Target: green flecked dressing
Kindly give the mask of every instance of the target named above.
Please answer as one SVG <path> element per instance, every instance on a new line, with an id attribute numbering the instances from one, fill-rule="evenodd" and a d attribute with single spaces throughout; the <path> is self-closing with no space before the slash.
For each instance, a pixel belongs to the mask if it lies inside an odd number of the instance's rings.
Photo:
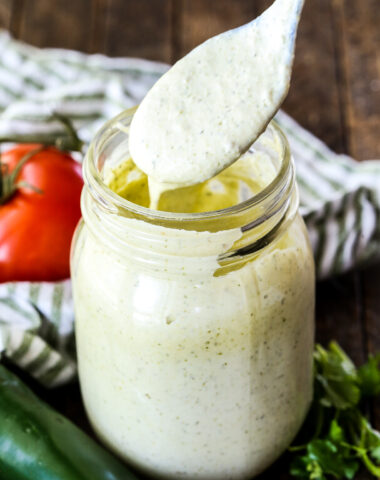
<path id="1" fill-rule="evenodd" d="M 166 190 L 161 193 L 157 206 L 158 210 L 181 213 L 196 213 L 224 209 L 235 205 L 260 192 L 275 176 L 275 168 L 269 156 L 262 152 L 255 152 L 252 148 L 236 162 L 215 177 L 199 184 L 171 190 Z M 151 203 L 147 176 L 134 163 L 130 158 L 115 167 L 108 176 L 107 182 L 109 187 L 116 193 L 127 200 L 144 207 L 149 207 Z"/>

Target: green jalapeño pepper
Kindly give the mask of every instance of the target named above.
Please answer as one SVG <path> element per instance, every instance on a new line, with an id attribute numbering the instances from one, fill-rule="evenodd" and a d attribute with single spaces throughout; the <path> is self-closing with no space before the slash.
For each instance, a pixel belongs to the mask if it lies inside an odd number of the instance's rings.
<path id="1" fill-rule="evenodd" d="M 137 480 L 136 476 L 132 473 L 120 462 L 67 419 L 42 401 L 24 384 L 13 374 L 0 364 L 0 480 Z"/>

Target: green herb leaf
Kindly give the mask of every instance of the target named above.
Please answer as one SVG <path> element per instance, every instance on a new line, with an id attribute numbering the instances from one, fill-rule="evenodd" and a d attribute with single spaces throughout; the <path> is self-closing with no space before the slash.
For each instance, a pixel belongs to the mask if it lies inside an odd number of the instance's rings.
<path id="1" fill-rule="evenodd" d="M 314 397 L 312 406 L 299 437 L 302 442 L 302 446 L 293 446 L 289 449 L 293 454 L 290 470 L 291 476 L 305 480 L 354 479 L 361 464 L 376 478 L 380 478 L 380 432 L 374 429 L 362 411 L 365 405 L 362 400 L 380 393 L 380 354 L 376 356 L 370 356 L 368 362 L 357 370 L 352 361 L 336 342 L 331 342 L 327 349 L 319 345 L 316 346 L 314 356 Z"/>
<path id="2" fill-rule="evenodd" d="M 351 480 L 353 479 L 359 467 L 359 463 L 352 454 L 349 448 L 325 438 L 312 440 L 307 446 L 306 451 L 306 455 L 296 458 L 291 467 L 291 473 L 294 477 L 309 479 L 324 479 L 329 477 L 346 479 Z"/>
<path id="3" fill-rule="evenodd" d="M 299 456 L 294 459 L 291 465 L 290 470 L 291 475 L 297 478 L 301 479 L 322 480 L 326 480 L 326 477 L 323 472 L 321 467 L 317 461 L 311 459 L 307 454 L 303 456 Z"/>
<path id="4" fill-rule="evenodd" d="M 345 447 L 335 443 L 328 439 L 316 439 L 309 443 L 307 450 L 309 457 L 320 465 L 322 472 L 337 477 L 335 478 L 353 479 L 359 467 L 359 463 L 355 460 L 349 450 Z"/>
<path id="5" fill-rule="evenodd" d="M 351 360 L 339 346 L 336 342 L 331 342 L 328 351 L 317 344 L 314 356 L 316 372 L 315 377 L 322 387 L 324 393 L 319 400 L 325 407 L 334 407 L 338 409 L 343 409 L 350 408 L 357 405 L 360 399 L 361 395 L 360 389 L 358 385 L 358 377 L 356 369 Z"/>
<path id="6" fill-rule="evenodd" d="M 370 356 L 368 362 L 364 365 L 359 368 L 358 371 L 359 382 L 362 394 L 362 395 L 367 396 L 372 396 L 380 394 L 380 372 L 379 367 L 380 359 L 380 355 L 374 356 Z"/>

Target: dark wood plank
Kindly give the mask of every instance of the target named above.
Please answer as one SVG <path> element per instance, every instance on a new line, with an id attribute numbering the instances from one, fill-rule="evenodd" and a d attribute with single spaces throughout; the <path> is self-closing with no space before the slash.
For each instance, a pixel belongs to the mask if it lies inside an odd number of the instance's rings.
<path id="1" fill-rule="evenodd" d="M 380 129 L 380 54 L 379 50 L 380 40 L 380 12 L 378 0 L 366 0 L 359 2 L 348 0 L 337 0 L 332 3 L 337 21 L 337 25 L 341 32 L 342 40 L 342 51 L 340 52 L 341 68 L 344 78 L 341 86 L 344 91 L 344 103 L 349 133 L 349 148 L 351 155 L 360 160 L 380 157 L 380 143 L 378 139 L 378 133 Z"/>
<path id="2" fill-rule="evenodd" d="M 356 364 L 362 364 L 365 358 L 365 350 L 366 338 L 362 323 L 363 315 L 363 309 L 361 289 L 361 281 L 359 272 L 352 272 L 317 284 L 317 300 L 316 317 L 317 321 L 316 340 L 326 346 L 332 340 L 336 340 L 351 357 Z"/>
<path id="3" fill-rule="evenodd" d="M 0 28 L 5 29 L 10 29 L 11 23 L 12 4 L 12 0 L 2 0 L 0 3 Z"/>
<path id="4" fill-rule="evenodd" d="M 108 8 L 108 0 L 92 0 L 91 28 L 91 34 L 89 50 L 90 53 L 105 53 L 105 39 L 106 23 L 106 19 Z"/>
<path id="5" fill-rule="evenodd" d="M 22 12 L 22 17 L 20 23 L 19 38 L 34 45 L 44 47 L 57 47 L 81 50 L 86 51 L 90 51 L 92 18 L 93 12 L 93 4 L 92 0 L 77 0 L 70 2 L 66 0 L 56 0 L 53 2 L 50 0 L 24 0 L 24 6 Z"/>
<path id="6" fill-rule="evenodd" d="M 304 7 L 298 32 L 296 51 L 291 84 L 288 96 L 283 106 L 284 110 L 290 114 L 301 124 L 327 143 L 330 147 L 340 152 L 345 151 L 344 129 L 341 116 L 341 102 L 339 94 L 339 79 L 337 75 L 336 48 L 336 43 L 333 20 L 331 13 L 331 0 L 318 0 L 318 2 L 306 1 Z M 271 4 L 272 0 L 258 0 L 261 12 Z"/>
<path id="7" fill-rule="evenodd" d="M 376 353 L 380 353 L 380 284 L 379 280 L 380 276 L 380 264 L 377 264 L 363 271 L 363 286 L 364 310 L 368 351 L 374 354 Z M 372 410 L 375 424 L 377 429 L 380 429 L 380 401 L 375 401 L 372 406 Z"/>
<path id="8" fill-rule="evenodd" d="M 180 29 L 179 46 L 176 56 L 176 60 L 184 55 L 196 46 L 211 37 L 226 30 L 231 29 L 248 22 L 254 18 L 257 13 L 256 2 L 252 0 L 235 0 L 232 2 L 228 0 L 182 0 L 182 9 L 180 13 L 180 19 L 178 27 Z"/>
<path id="9" fill-rule="evenodd" d="M 348 150 L 350 154 L 359 160 L 370 158 L 380 157 L 380 145 L 378 140 L 380 127 L 380 58 L 378 47 L 380 43 L 380 34 L 378 26 L 380 21 L 380 13 L 377 2 L 372 0 L 366 0 L 362 2 L 356 2 L 345 0 L 337 0 L 332 4 L 338 32 L 341 39 L 339 57 L 342 80 L 341 88 L 343 95 L 344 115 L 348 133 Z M 380 272 L 380 265 L 365 269 L 360 275 L 362 283 L 363 308 L 363 330 L 365 342 L 365 351 L 374 353 L 380 351 L 380 284 L 379 280 Z M 380 402 L 374 401 L 372 407 L 373 420 L 378 429 L 380 426 Z"/>
<path id="10" fill-rule="evenodd" d="M 140 57 L 167 62 L 171 61 L 171 28 L 172 6 L 171 0 L 141 0 L 137 1 L 113 0 L 108 0 L 106 15 L 105 53 L 114 56 L 129 56 Z"/>
<path id="11" fill-rule="evenodd" d="M 294 477 L 291 477 L 289 473 L 289 464 L 290 458 L 286 453 L 263 473 L 256 479 L 259 480 L 294 480 Z"/>

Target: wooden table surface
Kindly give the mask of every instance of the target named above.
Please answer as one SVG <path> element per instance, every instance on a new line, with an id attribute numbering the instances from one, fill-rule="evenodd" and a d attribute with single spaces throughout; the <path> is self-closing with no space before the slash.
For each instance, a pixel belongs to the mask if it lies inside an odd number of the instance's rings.
<path id="1" fill-rule="evenodd" d="M 306 0 L 299 32 L 292 86 L 283 108 L 299 122 L 318 136 L 336 151 L 346 153 L 360 160 L 380 158 L 380 0 Z M 206 38 L 249 21 L 270 4 L 270 0 L 0 0 L 0 27 L 10 30 L 13 36 L 37 46 L 70 48 L 90 52 L 101 52 L 114 56 L 137 56 L 172 63 Z M 357 363 L 363 362 L 369 352 L 380 351 L 380 266 L 378 264 L 320 283 L 317 287 L 317 340 L 325 344 L 334 337 Z M 54 392 L 40 392 L 51 403 L 88 430 L 80 400 L 78 385 L 73 385 Z M 271 480 L 288 478 L 283 460 L 260 478 Z M 380 429 L 380 401 L 372 406 L 371 414 L 376 425 Z M 370 478 L 360 473 L 356 478 L 362 480 Z"/>

